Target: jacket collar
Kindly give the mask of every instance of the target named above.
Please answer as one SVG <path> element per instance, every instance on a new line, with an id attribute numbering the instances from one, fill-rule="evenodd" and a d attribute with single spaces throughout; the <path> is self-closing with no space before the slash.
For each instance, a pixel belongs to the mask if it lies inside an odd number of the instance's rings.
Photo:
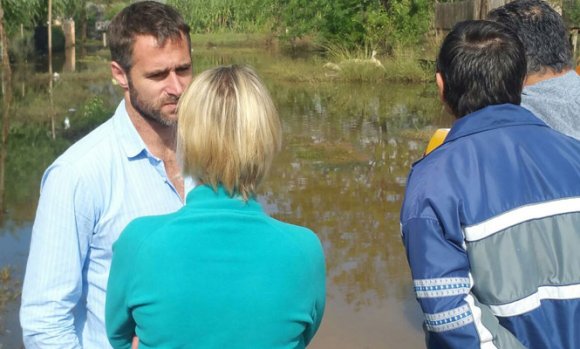
<path id="1" fill-rule="evenodd" d="M 545 123 L 535 116 L 528 110 L 520 106 L 512 104 L 501 104 L 499 105 L 492 105 L 476 111 L 457 120 L 452 127 L 444 143 L 450 142 L 462 137 L 481 132 L 494 129 L 513 126 L 528 125 L 534 125 L 548 127 Z"/>

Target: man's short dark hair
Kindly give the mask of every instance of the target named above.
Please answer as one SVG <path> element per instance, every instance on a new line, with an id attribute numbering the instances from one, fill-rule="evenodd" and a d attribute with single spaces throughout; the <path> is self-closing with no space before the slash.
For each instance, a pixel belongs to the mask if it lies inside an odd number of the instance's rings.
<path id="1" fill-rule="evenodd" d="M 130 5 L 125 8 L 114 17 L 109 26 L 108 31 L 109 43 L 112 60 L 116 62 L 128 73 L 132 66 L 132 56 L 135 37 L 139 35 L 149 35 L 155 37 L 159 45 L 164 45 L 167 40 L 181 40 L 183 35 L 186 39 L 189 47 L 191 47 L 190 37 L 189 35 L 190 29 L 181 16 L 173 7 L 154 1 L 142 1 Z"/>
<path id="2" fill-rule="evenodd" d="M 503 25 L 488 21 L 479 20 L 459 22 L 452 30 L 443 41 L 437 60 L 437 71 L 441 74 L 444 83 L 443 98 L 455 116 L 459 118 L 490 105 L 509 103 L 520 105 L 521 99 L 521 93 L 526 73 L 526 66 L 525 53 L 523 46 L 515 33 Z"/>
<path id="3" fill-rule="evenodd" d="M 488 15 L 488 19 L 501 23 L 509 27 L 517 34 L 525 48 L 527 61 L 527 73 L 544 73 L 547 67 L 558 73 L 573 67 L 573 60 L 571 47 L 568 37 L 568 31 L 561 16 L 545 2 L 540 0 L 516 0 L 493 10 Z"/>

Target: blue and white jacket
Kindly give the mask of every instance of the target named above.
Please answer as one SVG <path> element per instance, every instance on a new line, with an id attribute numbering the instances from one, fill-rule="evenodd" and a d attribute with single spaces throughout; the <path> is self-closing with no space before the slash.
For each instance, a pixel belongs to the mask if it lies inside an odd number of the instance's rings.
<path id="1" fill-rule="evenodd" d="M 427 342 L 429 348 L 524 348 L 535 349 L 580 348 L 580 142 L 551 129 L 527 110 L 515 105 L 505 104 L 486 107 L 456 121 L 444 143 L 426 157 L 415 163 L 410 174 L 401 216 L 402 233 L 417 298 L 425 315 L 425 327 L 428 331 Z"/>

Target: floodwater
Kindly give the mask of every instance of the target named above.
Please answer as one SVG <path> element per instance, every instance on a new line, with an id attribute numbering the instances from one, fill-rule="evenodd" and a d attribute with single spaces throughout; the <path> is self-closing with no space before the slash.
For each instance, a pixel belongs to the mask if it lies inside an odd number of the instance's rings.
<path id="1" fill-rule="evenodd" d="M 430 134 L 438 127 L 448 127 L 452 121 L 439 104 L 435 87 L 428 84 L 301 83 L 282 81 L 274 74 L 267 74 L 269 63 L 286 59 L 290 67 L 294 60 L 276 53 L 246 50 L 243 54 L 222 54 L 219 49 L 194 54 L 196 70 L 220 64 L 243 63 L 253 65 L 264 78 L 279 109 L 284 127 L 284 146 L 260 192 L 260 198 L 269 213 L 282 220 L 309 227 L 317 233 L 324 245 L 327 263 L 327 306 L 323 323 L 310 348 L 317 349 L 424 348 L 421 315 L 412 291 L 412 283 L 400 236 L 399 213 L 407 175 L 412 163 L 421 156 Z M 73 68 L 65 64 L 53 69 L 59 75 L 49 84 L 47 72 L 36 72 L 33 63 L 14 68 L 13 87 L 14 99 L 10 121 L 11 129 L 2 170 L 5 174 L 3 209 L 0 219 L 0 349 L 21 348 L 20 330 L 17 315 L 21 286 L 42 172 L 57 155 L 101 119 L 90 116 L 103 110 L 112 111 L 122 94 L 111 84 L 106 57 L 77 55 L 78 63 Z M 53 87 L 53 102 L 47 106 L 48 85 Z M 52 124 L 46 114 L 54 114 L 55 140 L 52 140 Z M 64 117 L 69 117 L 70 129 L 63 129 Z"/>

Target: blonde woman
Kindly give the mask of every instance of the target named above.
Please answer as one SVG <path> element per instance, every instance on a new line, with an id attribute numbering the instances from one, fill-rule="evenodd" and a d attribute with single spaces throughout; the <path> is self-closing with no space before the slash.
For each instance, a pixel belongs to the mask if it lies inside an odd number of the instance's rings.
<path id="1" fill-rule="evenodd" d="M 107 332 L 113 348 L 130 348 L 133 336 L 139 336 L 139 348 L 303 348 L 311 341 L 321 322 L 325 303 L 325 271 L 323 251 L 319 239 L 310 229 L 281 222 L 268 216 L 256 199 L 256 189 L 264 178 L 281 143 L 280 121 L 270 96 L 257 74 L 249 67 L 227 66 L 204 71 L 195 79 L 182 97 L 179 104 L 178 143 L 184 174 L 194 177 L 199 185 L 187 195 L 186 205 L 174 214 L 136 219 L 128 226 L 114 246 L 114 253 L 108 286 L 106 310 Z"/>

